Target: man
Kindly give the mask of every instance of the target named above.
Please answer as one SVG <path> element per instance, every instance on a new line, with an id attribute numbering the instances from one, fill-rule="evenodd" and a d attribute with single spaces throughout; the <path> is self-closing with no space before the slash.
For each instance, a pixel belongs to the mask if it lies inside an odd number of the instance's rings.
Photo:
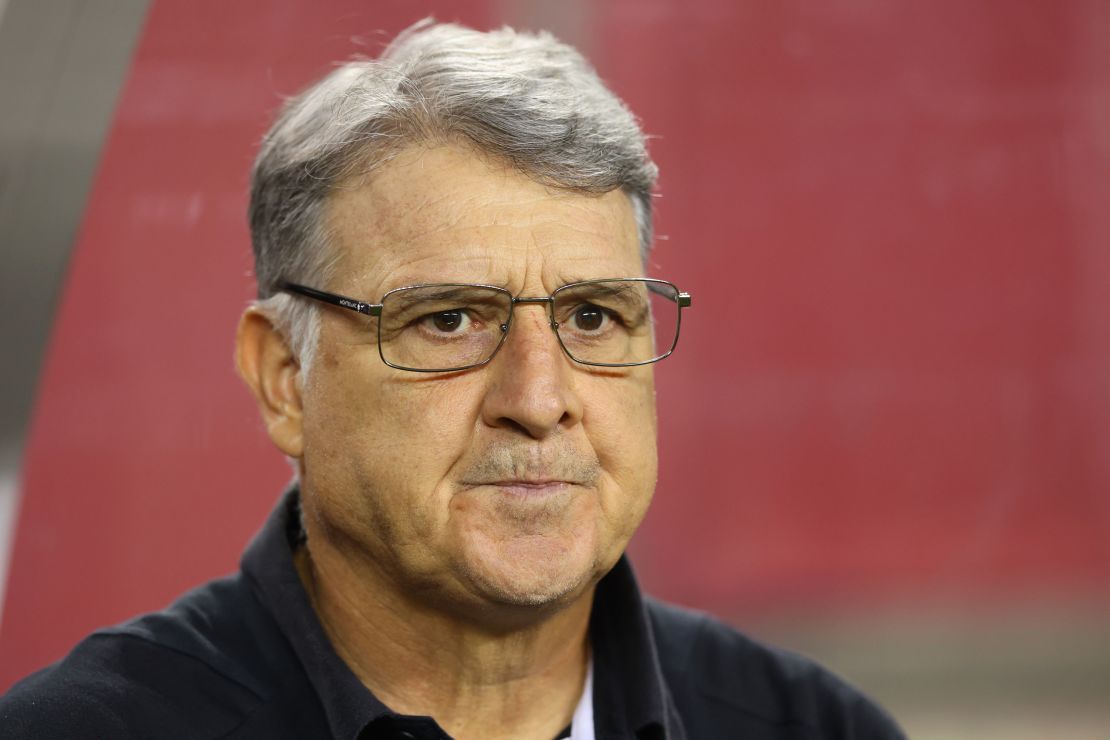
<path id="1" fill-rule="evenodd" d="M 250 214 L 260 299 L 240 320 L 236 358 L 275 445 L 293 462 L 298 477 L 243 558 L 241 573 L 191 592 L 165 611 L 92 635 L 60 663 L 21 682 L 0 704 L 4 737 L 359 738 L 900 738 L 888 717 L 853 689 L 806 660 L 758 645 L 712 619 L 644 599 L 622 554 L 646 510 L 656 482 L 656 429 L 652 365 L 673 351 L 689 296 L 667 281 L 644 277 L 655 172 L 635 120 L 575 51 L 549 37 L 421 24 L 398 37 L 377 62 L 348 63 L 287 104 L 263 143 L 254 171 Z"/>

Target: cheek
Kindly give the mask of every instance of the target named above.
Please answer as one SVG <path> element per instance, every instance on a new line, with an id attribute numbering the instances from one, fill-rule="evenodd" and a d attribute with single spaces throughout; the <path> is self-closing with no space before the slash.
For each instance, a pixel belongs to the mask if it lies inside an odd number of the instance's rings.
<path id="1" fill-rule="evenodd" d="M 596 409 L 593 420 L 595 424 L 606 430 L 607 435 L 624 435 L 623 439 L 612 440 L 620 447 L 626 447 L 629 451 L 655 447 L 656 431 L 655 397 L 653 377 L 649 369 L 643 368 L 638 374 L 622 378 L 604 378 L 598 380 L 608 384 L 594 389 L 586 407 Z"/>
<path id="2" fill-rule="evenodd" d="M 378 407 L 380 417 L 368 425 L 378 442 L 366 462 L 375 466 L 377 473 L 393 481 L 391 488 L 408 490 L 415 496 L 431 498 L 469 444 L 473 433 L 473 414 L 469 411 L 466 398 L 442 391 L 429 387 L 395 389 L 395 394 Z"/>
<path id="3" fill-rule="evenodd" d="M 306 465 L 312 469 L 317 480 L 324 478 L 347 489 L 405 494 L 412 506 L 434 495 L 437 486 L 466 448 L 474 427 L 474 411 L 464 388 L 446 383 L 399 376 L 385 368 L 361 368 L 362 372 L 342 372 L 321 373 L 306 401 Z"/>
<path id="4" fill-rule="evenodd" d="M 628 519 L 633 527 L 642 516 L 654 490 L 657 472 L 656 422 L 652 376 L 646 373 L 619 380 L 608 378 L 603 381 L 611 384 L 620 383 L 619 387 L 609 386 L 599 389 L 595 403 L 588 407 L 594 409 L 589 427 L 591 439 L 602 465 L 613 485 L 612 497 L 619 500 L 602 501 L 611 519 Z"/>
<path id="5" fill-rule="evenodd" d="M 429 547 L 448 520 L 449 487 L 442 484 L 460 455 L 468 446 L 474 419 L 467 411 L 467 398 L 430 382 L 400 380 L 382 373 L 362 376 L 321 377 L 306 409 L 305 483 L 313 493 L 314 502 L 308 505 L 321 526 L 339 541 L 355 542 L 382 564 L 406 561 L 409 568 L 419 570 L 435 560 Z"/>

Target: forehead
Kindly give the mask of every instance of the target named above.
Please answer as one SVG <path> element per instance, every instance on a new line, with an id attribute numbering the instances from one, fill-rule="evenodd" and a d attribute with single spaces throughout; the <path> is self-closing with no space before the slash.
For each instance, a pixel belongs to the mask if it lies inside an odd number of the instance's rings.
<path id="1" fill-rule="evenodd" d="M 487 282 L 517 289 L 542 285 L 547 291 L 578 278 L 635 276 L 642 272 L 634 213 L 628 197 L 621 191 L 592 194 L 544 186 L 498 160 L 458 146 L 410 147 L 366 178 L 339 186 L 328 199 L 326 218 L 339 265 L 333 286 L 382 291 L 413 283 L 450 281 Z"/>

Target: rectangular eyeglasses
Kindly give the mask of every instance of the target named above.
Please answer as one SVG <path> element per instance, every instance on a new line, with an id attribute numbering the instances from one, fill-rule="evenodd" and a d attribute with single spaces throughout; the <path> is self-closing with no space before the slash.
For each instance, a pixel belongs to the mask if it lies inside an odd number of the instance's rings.
<path id="1" fill-rule="evenodd" d="M 549 322 L 563 350 L 574 361 L 589 366 L 626 367 L 650 364 L 668 357 L 677 346 L 682 310 L 691 305 L 691 296 L 667 281 L 648 278 L 614 278 L 581 281 L 562 286 L 546 297 L 514 297 L 509 290 L 493 285 L 453 283 L 412 285 L 389 290 L 378 303 L 369 303 L 290 282 L 283 283 L 282 290 L 376 318 L 379 355 L 387 366 L 414 372 L 454 372 L 481 366 L 491 361 L 505 341 L 512 324 L 514 306 L 524 303 L 547 304 Z"/>

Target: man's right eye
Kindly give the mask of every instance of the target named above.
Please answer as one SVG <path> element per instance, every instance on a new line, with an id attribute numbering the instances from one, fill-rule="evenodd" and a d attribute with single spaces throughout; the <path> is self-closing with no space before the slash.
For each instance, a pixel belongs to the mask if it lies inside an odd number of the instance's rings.
<path id="1" fill-rule="evenodd" d="M 423 321 L 427 325 L 440 333 L 449 334 L 459 333 L 469 327 L 471 320 L 467 313 L 461 309 L 432 313 L 426 316 Z"/>

